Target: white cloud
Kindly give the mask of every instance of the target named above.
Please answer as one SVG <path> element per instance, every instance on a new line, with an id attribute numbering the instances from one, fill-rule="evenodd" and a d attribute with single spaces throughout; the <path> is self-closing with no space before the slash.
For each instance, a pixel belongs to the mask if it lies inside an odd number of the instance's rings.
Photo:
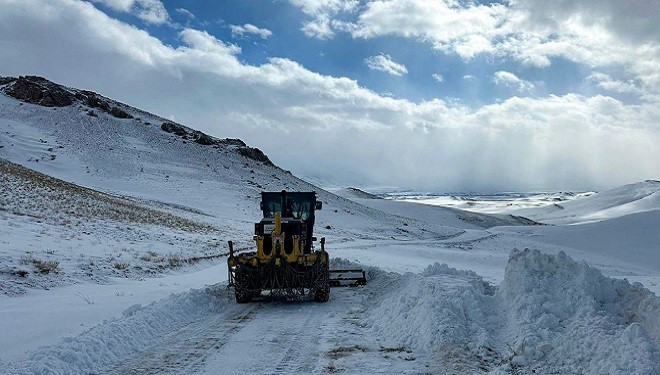
<path id="1" fill-rule="evenodd" d="M 133 14 L 144 21 L 155 24 L 161 24 L 166 23 L 169 19 L 169 15 L 163 3 L 159 0 L 90 0 L 97 3 L 101 3 L 117 11 Z"/>
<path id="2" fill-rule="evenodd" d="M 240 137 L 250 144 L 261 148 L 278 164 L 299 174 L 316 175 L 322 170 L 341 180 L 448 190 L 463 189 L 506 189 L 598 188 L 649 178 L 657 178 L 657 167 L 660 163 L 660 116 L 654 103 L 628 105 L 607 96 L 586 97 L 572 94 L 539 98 L 510 98 L 501 102 L 474 109 L 438 99 L 416 102 L 382 96 L 361 86 L 354 80 L 315 73 L 288 59 L 273 58 L 263 65 L 249 65 L 239 61 L 240 48 L 222 41 L 203 31 L 185 29 L 179 34 L 184 45 L 174 48 L 143 31 L 107 16 L 87 3 L 74 0 L 0 0 L 0 69 L 5 75 L 40 74 L 65 84 L 99 91 L 106 95 L 156 113 L 172 115 L 183 123 L 220 137 Z M 300 148 L 289 148 L 292 134 L 305 141 L 305 158 L 300 158 Z"/>
<path id="3" fill-rule="evenodd" d="M 534 87 L 534 83 L 521 79 L 514 74 L 509 72 L 503 71 L 497 71 L 493 76 L 493 82 L 496 84 L 514 88 L 520 92 L 530 92 Z"/>
<path id="4" fill-rule="evenodd" d="M 364 62 L 370 69 L 385 72 L 392 75 L 401 76 L 408 73 L 408 71 L 405 65 L 396 62 L 392 60 L 390 55 L 382 53 L 381 54 L 365 58 Z"/>
<path id="5" fill-rule="evenodd" d="M 462 77 L 463 80 L 473 80 L 477 78 L 473 75 L 467 74 Z"/>
<path id="6" fill-rule="evenodd" d="M 348 28 L 353 36 L 359 38 L 369 38 L 386 35 L 395 35 L 410 38 L 416 38 L 431 41 L 438 50 L 451 50 L 459 53 L 462 57 L 469 58 L 478 53 L 492 51 L 493 47 L 490 41 L 495 34 L 498 26 L 502 21 L 506 10 L 504 6 L 497 4 L 490 6 L 469 4 L 463 7 L 457 1 L 443 0 L 376 0 L 368 3 L 360 14 L 352 27 Z"/>
<path id="7" fill-rule="evenodd" d="M 335 35 L 334 26 L 342 23 L 332 20 L 332 17 L 341 12 L 351 12 L 355 10 L 359 4 L 359 0 L 288 0 L 292 5 L 298 7 L 306 14 L 312 17 L 312 20 L 303 22 L 301 29 L 306 36 L 319 39 L 330 39 Z"/>
<path id="8" fill-rule="evenodd" d="M 617 66 L 623 67 L 629 75 L 639 79 L 643 90 L 650 94 L 657 93 L 660 86 L 660 28 L 660 7 L 656 1 L 636 0 L 627 1 L 613 0 L 560 0 L 549 2 L 545 0 L 512 0 L 501 3 L 480 4 L 472 1 L 452 0 L 373 0 L 351 10 L 358 15 L 351 21 L 339 21 L 331 18 L 326 23 L 332 26 L 333 30 L 347 32 L 356 38 L 372 38 L 386 36 L 397 36 L 429 42 L 435 49 L 470 59 L 479 54 L 518 61 L 523 64 L 539 67 L 549 67 L 553 58 L 562 58 L 594 68 Z"/>
<path id="9" fill-rule="evenodd" d="M 247 23 L 243 25 L 230 25 L 232 36 L 243 36 L 246 34 L 251 34 L 259 36 L 263 39 L 266 39 L 274 34 L 268 29 L 264 28 L 260 28 L 251 24 Z"/>
<path id="10" fill-rule="evenodd" d="M 594 72 L 585 79 L 589 82 L 592 82 L 596 84 L 600 87 L 606 90 L 615 92 L 620 93 L 626 93 L 638 95 L 642 95 L 645 93 L 631 80 L 627 81 L 615 80 L 610 76 L 604 73 Z"/>
<path id="11" fill-rule="evenodd" d="M 195 15 L 190 11 L 184 8 L 175 8 L 176 12 L 191 20 L 194 19 L 195 19 Z"/>
<path id="12" fill-rule="evenodd" d="M 332 38 L 334 36 L 334 32 L 331 26 L 329 17 L 325 15 L 321 15 L 310 21 L 304 22 L 300 30 L 308 37 L 315 38 L 323 40 Z"/>
<path id="13" fill-rule="evenodd" d="M 356 8 L 359 4 L 359 0 L 289 0 L 291 4 L 301 9 L 305 13 L 309 15 L 316 16 L 322 14 L 335 14 L 342 11 L 350 11 Z"/>
<path id="14" fill-rule="evenodd" d="M 431 75 L 436 81 L 440 82 L 444 82 L 444 78 L 441 74 L 435 73 Z"/>

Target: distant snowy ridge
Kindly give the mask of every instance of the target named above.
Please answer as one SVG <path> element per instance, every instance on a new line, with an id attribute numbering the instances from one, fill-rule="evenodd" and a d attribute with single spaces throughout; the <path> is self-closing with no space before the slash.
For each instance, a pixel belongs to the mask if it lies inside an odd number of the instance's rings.
<path id="1" fill-rule="evenodd" d="M 380 196 L 373 194 L 358 188 L 352 187 L 343 188 L 334 190 L 333 189 L 333 193 L 345 197 L 349 199 L 351 198 L 372 199 L 382 199 Z"/>
<path id="2" fill-rule="evenodd" d="M 521 209 L 513 213 L 549 224 L 568 224 L 585 223 L 610 219 L 626 215 L 656 210 L 660 210 L 660 181 L 653 179 L 626 185 L 571 201 L 538 208 Z"/>
<path id="3" fill-rule="evenodd" d="M 365 198 L 363 194 L 347 191 L 337 193 L 368 207 L 381 211 L 421 221 L 440 223 L 466 229 L 478 229 L 490 228 L 498 226 L 522 226 L 539 225 L 540 223 L 521 216 L 502 214 L 484 214 L 476 212 L 471 212 L 450 207 L 431 205 L 424 205 L 412 202 L 387 199 L 375 199 L 371 197 Z"/>

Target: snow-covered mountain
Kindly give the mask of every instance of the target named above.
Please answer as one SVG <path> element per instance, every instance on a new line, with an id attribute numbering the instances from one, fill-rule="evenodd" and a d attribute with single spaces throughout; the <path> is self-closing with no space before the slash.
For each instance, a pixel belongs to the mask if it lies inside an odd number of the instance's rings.
<path id="1" fill-rule="evenodd" d="M 271 162 L 261 151 L 235 139 L 220 139 L 88 91 L 64 87 L 38 77 L 0 78 L 0 265 L 0 374 L 156 373 L 179 374 L 288 373 L 567 373 L 660 374 L 660 273 L 658 255 L 660 215 L 655 181 L 622 188 L 620 193 L 599 193 L 589 205 L 564 207 L 580 219 L 599 211 L 605 220 L 580 226 L 542 225 L 518 216 L 491 215 L 375 198 L 352 188 L 335 195 L 301 180 Z M 317 218 L 317 237 L 325 236 L 334 267 L 367 267 L 369 282 L 365 287 L 334 289 L 326 304 L 274 303 L 235 304 L 226 288 L 225 243 L 231 238 L 241 250 L 251 246 L 252 223 L 259 219 L 258 198 L 260 190 L 316 190 L 325 205 Z M 626 207 L 635 214 L 615 218 L 613 207 Z"/>

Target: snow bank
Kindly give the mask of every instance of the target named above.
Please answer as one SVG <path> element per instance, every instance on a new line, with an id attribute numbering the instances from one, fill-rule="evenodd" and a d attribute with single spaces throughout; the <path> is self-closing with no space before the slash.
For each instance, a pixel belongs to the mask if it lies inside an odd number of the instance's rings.
<path id="1" fill-rule="evenodd" d="M 377 335 L 384 337 L 383 345 L 401 345 L 433 355 L 449 371 L 485 372 L 514 371 L 543 373 L 660 374 L 660 356 L 657 349 L 660 339 L 660 299 L 639 284 L 605 277 L 597 270 L 585 264 L 574 261 L 563 253 L 552 255 L 530 250 L 513 250 L 503 282 L 496 289 L 471 271 L 460 271 L 436 263 L 420 275 L 407 274 L 399 286 L 385 296 L 368 318 L 368 322 Z"/>
<path id="2" fill-rule="evenodd" d="M 486 358 L 496 361 L 492 347 L 489 342 L 493 332 L 498 323 L 497 316 L 491 315 L 497 301 L 493 296 L 494 288 L 485 282 L 472 271 L 459 271 L 437 263 L 428 267 L 421 275 L 407 274 L 393 292 L 385 296 L 382 302 L 370 315 L 367 321 L 378 336 L 383 338 L 382 346 L 411 348 L 416 352 L 422 351 L 435 356 L 445 365 L 447 371 L 473 371 L 478 369 L 477 365 Z"/>
<path id="3" fill-rule="evenodd" d="M 75 337 L 65 339 L 56 345 L 38 349 L 29 354 L 27 361 L 16 363 L 0 364 L 0 373 L 7 374 L 71 374 L 96 373 L 150 347 L 162 337 L 169 334 L 186 325 L 202 319 L 210 314 L 216 314 L 226 307 L 228 300 L 225 294 L 213 287 L 210 287 L 173 295 L 144 307 L 137 305 L 132 306 L 124 311 L 123 317 L 112 319 Z"/>
<path id="4" fill-rule="evenodd" d="M 541 369 L 550 367 L 561 373 L 600 373 L 650 374 L 660 372 L 660 359 L 656 346 L 660 341 L 660 299 L 640 284 L 605 277 L 595 268 L 574 261 L 562 252 L 555 255 L 544 254 L 526 249 L 513 251 L 498 293 L 502 300 L 508 327 L 508 339 L 514 349 L 516 363 Z"/>

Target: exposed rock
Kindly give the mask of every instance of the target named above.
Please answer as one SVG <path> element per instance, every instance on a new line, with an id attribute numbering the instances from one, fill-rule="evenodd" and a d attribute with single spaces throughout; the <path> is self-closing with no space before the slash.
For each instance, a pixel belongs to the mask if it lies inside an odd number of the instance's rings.
<path id="1" fill-rule="evenodd" d="M 216 144 L 216 140 L 214 139 L 210 136 L 206 134 L 200 132 L 199 135 L 195 141 L 197 143 L 203 145 L 212 145 Z"/>
<path id="2" fill-rule="evenodd" d="M 111 107 L 111 108 L 109 113 L 113 116 L 117 118 L 124 119 L 129 119 L 134 117 L 125 111 L 115 106 Z"/>
<path id="3" fill-rule="evenodd" d="M 187 136 L 189 134 L 188 133 L 184 127 L 180 125 L 170 122 L 165 122 L 161 125 L 161 129 L 166 132 L 171 133 L 172 133 L 181 137 Z"/>
<path id="4" fill-rule="evenodd" d="M 0 85 L 3 85 L 16 81 L 16 78 L 12 77 L 1 77 L 0 75 Z"/>
<path id="5" fill-rule="evenodd" d="M 31 76 L 21 76 L 10 85 L 3 90 L 6 94 L 16 99 L 30 103 L 50 107 L 62 107 L 70 105 L 74 102 L 75 97 L 73 93 L 61 86 L 47 80 L 41 77 Z"/>
<path id="6" fill-rule="evenodd" d="M 264 153 L 259 149 L 245 146 L 238 149 L 238 152 L 242 155 L 246 157 L 254 160 L 259 161 L 267 165 L 273 166 L 274 165 Z"/>
<path id="7" fill-rule="evenodd" d="M 42 77 L 34 76 L 22 76 L 17 79 L 12 77 L 0 77 L 0 85 L 7 85 L 3 90 L 4 93 L 16 99 L 30 103 L 48 107 L 61 107 L 68 106 L 76 102 L 86 105 L 93 108 L 97 108 L 115 117 L 124 119 L 133 118 L 132 115 L 117 106 L 115 102 L 91 91 L 72 89 L 52 82 Z"/>
<path id="8" fill-rule="evenodd" d="M 191 140 L 198 144 L 207 146 L 220 144 L 222 141 L 216 139 L 206 134 L 199 131 L 190 130 L 181 125 L 171 122 L 165 122 L 161 125 L 161 129 L 166 132 L 174 134 L 181 137 L 185 140 Z"/>
<path id="9" fill-rule="evenodd" d="M 81 91 L 76 94 L 76 97 L 80 100 L 86 105 L 93 108 L 98 108 L 107 113 L 109 113 L 110 109 L 110 105 L 105 101 L 100 98 L 96 93 L 89 91 Z"/>
<path id="10" fill-rule="evenodd" d="M 133 116 L 116 106 L 110 104 L 109 100 L 93 92 L 84 90 L 80 91 L 76 94 L 76 98 L 77 98 L 86 105 L 93 108 L 97 108 L 117 118 L 126 119 L 133 118 Z"/>
<path id="11" fill-rule="evenodd" d="M 242 140 L 234 138 L 226 138 L 222 140 L 221 139 L 220 143 L 226 145 L 241 147 L 247 147 L 247 146 Z"/>

